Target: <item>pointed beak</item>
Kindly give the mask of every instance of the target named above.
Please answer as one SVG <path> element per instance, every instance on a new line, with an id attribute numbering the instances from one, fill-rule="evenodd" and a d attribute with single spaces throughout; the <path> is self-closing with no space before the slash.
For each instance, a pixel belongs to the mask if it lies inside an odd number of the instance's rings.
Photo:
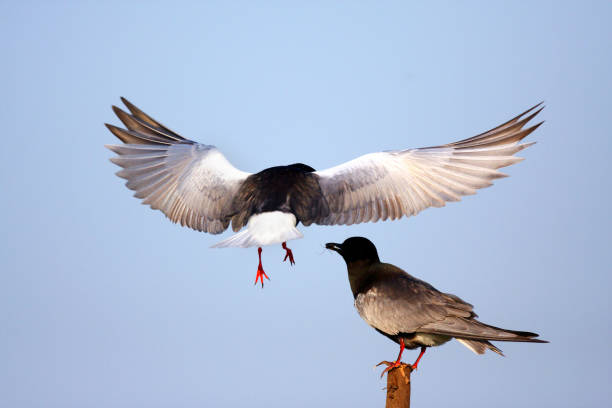
<path id="1" fill-rule="evenodd" d="M 335 243 L 326 243 L 326 248 L 337 252 L 340 253 L 341 253 L 341 244 Z"/>

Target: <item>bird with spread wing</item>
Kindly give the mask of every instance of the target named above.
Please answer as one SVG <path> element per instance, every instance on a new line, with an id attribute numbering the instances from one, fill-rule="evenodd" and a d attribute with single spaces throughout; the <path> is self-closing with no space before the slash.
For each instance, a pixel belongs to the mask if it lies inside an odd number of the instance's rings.
<path id="1" fill-rule="evenodd" d="M 286 245 L 287 241 L 304 237 L 297 228 L 298 224 L 342 225 L 400 219 L 404 216 L 412 216 L 429 207 L 442 207 L 447 202 L 460 200 L 462 196 L 475 194 L 478 189 L 490 186 L 495 179 L 506 176 L 497 169 L 522 161 L 514 154 L 534 143 L 520 143 L 542 123 L 526 126 L 542 109 L 540 103 L 507 122 L 477 136 L 440 146 L 370 153 L 334 167 L 319 171 L 300 163 L 268 168 L 256 173 L 248 173 L 235 168 L 216 147 L 186 139 L 146 114 L 127 100 L 121 98 L 129 113 L 113 105 L 113 110 L 126 129 L 107 124 L 108 128 L 123 144 L 105 146 L 118 155 L 110 160 L 122 168 L 116 175 L 127 180 L 126 184 L 144 204 L 161 211 L 172 221 L 199 231 L 218 235 L 231 225 L 235 234 L 212 247 L 258 247 L 259 262 L 255 282 L 269 278 L 263 269 L 261 260 L 262 246 L 281 243 L 286 252 L 284 260 L 294 264 L 293 252 Z"/>

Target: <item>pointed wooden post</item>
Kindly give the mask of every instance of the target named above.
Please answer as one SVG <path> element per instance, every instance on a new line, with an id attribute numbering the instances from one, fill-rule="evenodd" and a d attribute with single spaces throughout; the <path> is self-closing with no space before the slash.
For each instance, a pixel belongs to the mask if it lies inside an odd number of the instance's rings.
<path id="1" fill-rule="evenodd" d="M 412 371 L 412 366 L 402 363 L 400 366 L 392 369 L 387 373 L 387 385 L 386 408 L 410 408 L 410 394 L 411 390 L 410 375 Z"/>

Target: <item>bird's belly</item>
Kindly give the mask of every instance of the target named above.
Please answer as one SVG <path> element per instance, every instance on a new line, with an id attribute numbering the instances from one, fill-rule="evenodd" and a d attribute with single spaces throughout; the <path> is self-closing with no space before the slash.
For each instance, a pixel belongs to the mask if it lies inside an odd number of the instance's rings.
<path id="1" fill-rule="evenodd" d="M 404 338 L 404 341 L 407 348 L 411 349 L 424 346 L 428 347 L 437 346 L 441 345 L 451 340 L 453 338 L 450 336 L 437 334 L 425 333 L 420 333 L 418 332 L 409 338 Z"/>

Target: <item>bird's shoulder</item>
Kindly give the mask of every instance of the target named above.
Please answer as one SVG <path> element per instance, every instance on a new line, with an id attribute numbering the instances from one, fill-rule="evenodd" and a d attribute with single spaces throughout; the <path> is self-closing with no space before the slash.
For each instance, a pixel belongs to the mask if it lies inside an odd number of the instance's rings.
<path id="1" fill-rule="evenodd" d="M 456 295 L 444 293 L 438 290 L 430 284 L 411 275 L 399 268 L 391 264 L 381 263 L 370 267 L 371 276 L 376 277 L 355 297 L 355 306 L 362 317 L 371 325 L 383 330 L 388 333 L 408 332 L 430 322 L 443 320 L 450 316 L 466 318 L 475 317 L 472 305 L 464 301 Z"/>
<path id="2" fill-rule="evenodd" d="M 380 262 L 372 264 L 369 268 L 368 275 L 371 277 L 367 285 L 363 288 L 362 292 L 377 295 L 383 294 L 388 297 L 409 297 L 419 293 L 441 293 L 430 284 L 411 275 L 404 270 L 390 263 L 385 263 Z"/>
<path id="3" fill-rule="evenodd" d="M 367 276 L 355 297 L 355 307 L 363 317 L 374 314 L 379 315 L 390 313 L 407 313 L 414 310 L 422 305 L 430 303 L 440 292 L 427 283 L 414 277 L 395 265 L 384 263 L 374 263 L 368 269 Z"/>

